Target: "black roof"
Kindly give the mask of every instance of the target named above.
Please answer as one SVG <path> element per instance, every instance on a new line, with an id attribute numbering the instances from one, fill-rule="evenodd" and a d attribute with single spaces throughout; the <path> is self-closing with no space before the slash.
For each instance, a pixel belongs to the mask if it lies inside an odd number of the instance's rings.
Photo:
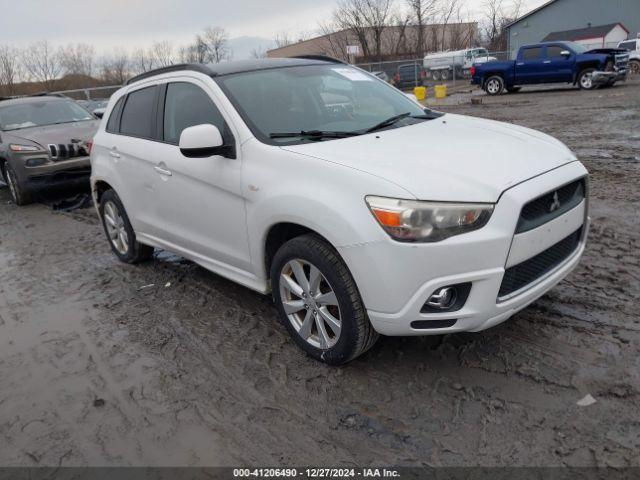
<path id="1" fill-rule="evenodd" d="M 275 58 L 246 60 L 226 62 L 217 64 L 182 64 L 174 65 L 149 71 L 128 80 L 126 84 L 128 85 L 144 79 L 165 73 L 187 70 L 200 72 L 213 77 L 262 70 L 297 66 L 320 65 L 334 63 L 344 63 L 339 60 L 328 57 L 311 55 L 292 58 Z"/>
<path id="2" fill-rule="evenodd" d="M 548 35 L 542 40 L 543 42 L 550 41 L 570 41 L 594 38 L 601 38 L 605 36 L 614 28 L 619 24 L 617 23 L 595 26 L 565 31 L 553 32 Z"/>

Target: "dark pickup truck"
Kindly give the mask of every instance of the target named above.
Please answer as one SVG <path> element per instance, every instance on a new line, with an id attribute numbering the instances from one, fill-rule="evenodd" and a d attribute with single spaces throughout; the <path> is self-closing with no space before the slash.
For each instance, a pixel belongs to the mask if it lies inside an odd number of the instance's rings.
<path id="1" fill-rule="evenodd" d="M 516 60 L 488 62 L 471 67 L 472 83 L 480 86 L 490 95 L 500 95 L 505 89 L 509 92 L 516 92 L 524 85 L 551 83 L 566 83 L 577 85 L 583 89 L 592 89 L 598 86 L 612 86 L 615 82 L 626 79 L 629 61 L 629 54 L 626 50 L 602 48 L 590 50 L 579 44 L 571 42 L 549 42 L 520 47 Z"/>

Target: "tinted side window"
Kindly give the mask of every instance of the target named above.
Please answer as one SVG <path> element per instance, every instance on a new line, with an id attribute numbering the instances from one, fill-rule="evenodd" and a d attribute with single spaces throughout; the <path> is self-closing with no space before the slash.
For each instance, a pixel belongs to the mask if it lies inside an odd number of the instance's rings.
<path id="1" fill-rule="evenodd" d="M 536 47 L 538 48 L 534 48 L 526 49 L 524 50 L 523 55 L 524 60 L 535 60 L 541 58 L 542 48 Z"/>
<path id="2" fill-rule="evenodd" d="M 619 47 L 620 49 L 635 50 L 636 48 L 636 41 L 628 41 L 630 42 L 625 42 L 621 43 Z"/>
<path id="3" fill-rule="evenodd" d="M 119 128 L 118 121 L 120 112 L 124 103 L 124 96 L 118 100 L 118 101 L 112 111 L 108 120 L 106 128 L 107 132 L 114 133 L 118 133 L 118 126 Z"/>
<path id="4" fill-rule="evenodd" d="M 152 138 L 152 124 L 156 90 L 155 86 L 141 89 L 130 93 L 127 98 L 122 115 L 120 130 L 121 134 L 145 138 Z"/>
<path id="5" fill-rule="evenodd" d="M 210 97 L 200 88 L 194 84 L 183 82 L 176 82 L 167 85 L 164 116 L 164 141 L 178 145 L 182 131 L 189 127 L 204 124 L 211 124 L 217 127 L 225 138 L 226 125 L 222 116 Z"/>
<path id="6" fill-rule="evenodd" d="M 561 52 L 566 50 L 565 48 L 558 46 L 551 46 L 547 47 L 547 57 L 551 58 L 558 57 L 562 57 Z"/>

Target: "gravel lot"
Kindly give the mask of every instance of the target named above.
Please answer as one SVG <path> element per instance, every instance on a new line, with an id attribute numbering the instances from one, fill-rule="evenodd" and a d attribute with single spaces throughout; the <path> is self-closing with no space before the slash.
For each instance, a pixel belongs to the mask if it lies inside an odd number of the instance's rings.
<path id="1" fill-rule="evenodd" d="M 19 209 L 8 202 L 8 189 L 0 186 L 0 466 L 97 465 L 481 465 L 561 465 L 640 466 L 640 251 L 640 80 L 586 93 L 571 89 L 548 89 L 484 99 L 481 106 L 449 99 L 443 110 L 512 122 L 545 131 L 570 145 L 592 173 L 592 229 L 586 255 L 580 267 L 553 291 L 509 321 L 484 333 L 418 338 L 382 338 L 370 353 L 343 368 L 328 368 L 305 357 L 288 338 L 269 299 L 238 286 L 180 258 L 161 251 L 153 262 L 137 267 L 120 264 L 110 252 L 93 208 L 61 214 L 42 204 Z M 576 403 L 589 393 L 597 402 L 583 408 Z"/>

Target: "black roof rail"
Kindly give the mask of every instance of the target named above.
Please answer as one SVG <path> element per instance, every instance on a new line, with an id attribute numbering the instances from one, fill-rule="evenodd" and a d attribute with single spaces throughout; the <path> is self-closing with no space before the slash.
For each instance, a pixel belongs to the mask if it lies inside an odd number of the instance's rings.
<path id="1" fill-rule="evenodd" d="M 213 75 L 214 73 L 209 67 L 203 64 L 190 63 L 190 64 L 185 63 L 183 64 L 178 64 L 151 70 L 131 78 L 124 85 L 128 85 L 160 74 L 173 72 L 186 70 L 199 72 L 208 75 Z"/>
<path id="2" fill-rule="evenodd" d="M 321 55 L 302 55 L 298 56 L 291 57 L 293 58 L 311 60 L 315 60 L 324 61 L 332 63 L 343 64 L 347 64 L 347 63 L 343 61 L 329 56 Z"/>

